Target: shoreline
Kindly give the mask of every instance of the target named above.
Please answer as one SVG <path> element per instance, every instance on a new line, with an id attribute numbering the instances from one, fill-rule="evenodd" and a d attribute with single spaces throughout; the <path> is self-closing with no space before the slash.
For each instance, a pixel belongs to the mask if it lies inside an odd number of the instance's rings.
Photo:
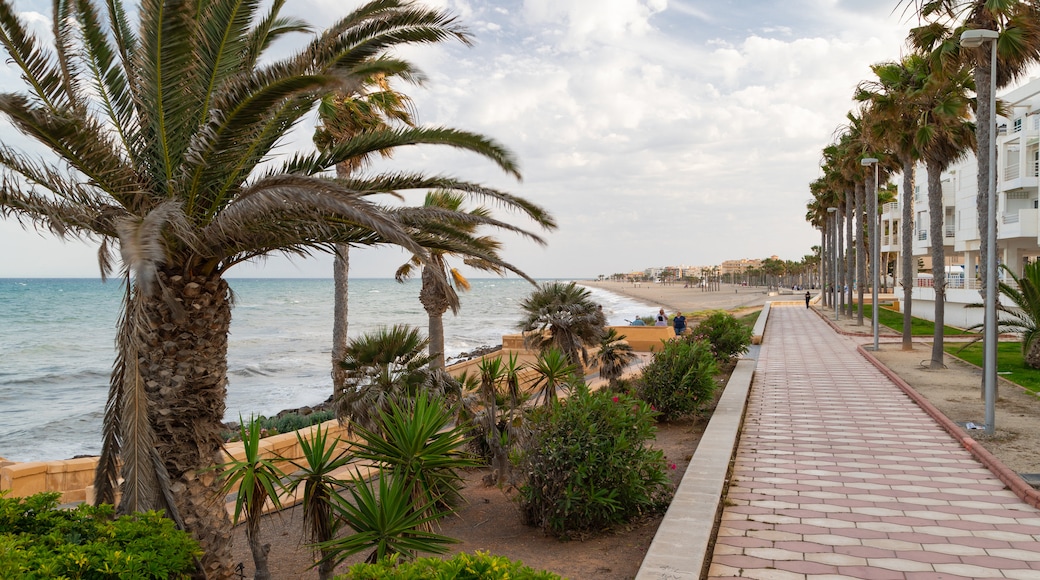
<path id="1" fill-rule="evenodd" d="M 653 316 L 659 308 L 664 308 L 669 315 L 679 311 L 687 314 L 713 310 L 724 310 L 729 311 L 763 306 L 769 298 L 767 291 L 760 287 L 748 287 L 730 284 L 722 284 L 719 291 L 703 291 L 698 287 L 686 287 L 676 284 L 665 284 L 649 282 L 625 282 L 585 280 L 576 282 L 577 285 L 600 289 L 624 296 L 648 304 L 648 311 L 636 313 L 640 316 Z"/>

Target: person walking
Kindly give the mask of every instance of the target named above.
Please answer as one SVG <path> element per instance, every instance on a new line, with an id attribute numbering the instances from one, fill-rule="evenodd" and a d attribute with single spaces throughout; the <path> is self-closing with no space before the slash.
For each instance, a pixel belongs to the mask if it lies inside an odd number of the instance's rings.
<path id="1" fill-rule="evenodd" d="M 807 290 L 804 297 L 805 301 L 805 303 L 807 310 L 809 307 L 811 298 L 809 290 L 808 292 Z"/>
<path id="2" fill-rule="evenodd" d="M 682 336 L 686 328 L 686 319 L 681 312 L 677 312 L 673 320 L 673 326 L 676 336 Z"/>

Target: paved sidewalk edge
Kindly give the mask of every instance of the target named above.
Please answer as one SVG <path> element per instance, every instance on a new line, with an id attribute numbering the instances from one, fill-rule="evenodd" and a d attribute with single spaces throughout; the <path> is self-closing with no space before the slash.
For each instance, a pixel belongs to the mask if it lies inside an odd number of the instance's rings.
<path id="1" fill-rule="evenodd" d="M 700 579 L 710 560 L 715 524 L 723 505 L 723 494 L 731 473 L 731 465 L 737 449 L 757 360 L 753 358 L 743 358 L 738 361 L 697 447 L 635 578 L 639 580 L 669 580 Z"/>
<path id="2" fill-rule="evenodd" d="M 925 398 L 914 390 L 911 386 L 860 345 L 856 350 L 891 380 L 913 400 L 920 407 L 947 431 L 1023 501 L 1031 506 L 1040 508 L 1040 492 L 1028 484 L 1015 472 L 1005 465 L 974 439 L 964 433 L 962 429 Z"/>

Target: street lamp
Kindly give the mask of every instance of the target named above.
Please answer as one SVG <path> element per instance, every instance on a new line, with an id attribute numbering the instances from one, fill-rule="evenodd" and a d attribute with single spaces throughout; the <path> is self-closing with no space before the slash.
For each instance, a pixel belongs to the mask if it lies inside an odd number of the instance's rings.
<path id="1" fill-rule="evenodd" d="M 986 271 L 986 294 L 984 300 L 984 354 L 983 365 L 985 408 L 985 434 L 992 435 L 995 430 L 995 408 L 997 369 L 997 323 L 996 296 L 998 292 L 996 248 L 996 163 L 996 114 L 997 40 L 1000 34 L 996 31 L 985 29 L 964 30 L 960 38 L 961 46 L 965 48 L 977 48 L 987 41 L 991 43 L 990 132 L 988 193 L 986 223 L 988 224 L 987 234 Z"/>
<path id="2" fill-rule="evenodd" d="M 862 166 L 874 166 L 874 201 L 870 224 L 872 229 L 871 238 L 872 309 L 873 315 L 872 327 L 873 337 L 873 349 L 876 353 L 879 349 L 879 307 L 878 302 L 879 268 L 878 269 L 880 240 L 878 235 L 877 220 L 879 177 L 878 158 L 865 158 L 860 161 Z"/>
<path id="3" fill-rule="evenodd" d="M 834 216 L 832 231 L 833 232 L 832 245 L 833 262 L 832 279 L 833 300 L 835 313 L 835 320 L 839 320 L 838 301 L 837 274 L 838 261 L 837 242 L 837 208 L 833 207 L 828 207 L 827 211 Z"/>

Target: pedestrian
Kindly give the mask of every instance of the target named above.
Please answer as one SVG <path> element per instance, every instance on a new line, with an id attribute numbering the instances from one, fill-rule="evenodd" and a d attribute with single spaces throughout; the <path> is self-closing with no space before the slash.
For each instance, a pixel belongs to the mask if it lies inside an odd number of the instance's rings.
<path id="1" fill-rule="evenodd" d="M 809 307 L 811 298 L 809 290 L 808 292 L 807 290 L 804 297 L 805 301 L 805 303 L 807 310 Z"/>
<path id="2" fill-rule="evenodd" d="M 645 326 L 645 322 L 639 317 L 637 316 L 629 323 L 633 326 Z"/>
<path id="3" fill-rule="evenodd" d="M 667 326 L 668 319 L 663 308 L 662 307 L 656 317 L 655 326 Z"/>
<path id="4" fill-rule="evenodd" d="M 686 319 L 681 312 L 677 312 L 673 319 L 673 326 L 676 336 L 682 336 L 686 328 Z"/>

